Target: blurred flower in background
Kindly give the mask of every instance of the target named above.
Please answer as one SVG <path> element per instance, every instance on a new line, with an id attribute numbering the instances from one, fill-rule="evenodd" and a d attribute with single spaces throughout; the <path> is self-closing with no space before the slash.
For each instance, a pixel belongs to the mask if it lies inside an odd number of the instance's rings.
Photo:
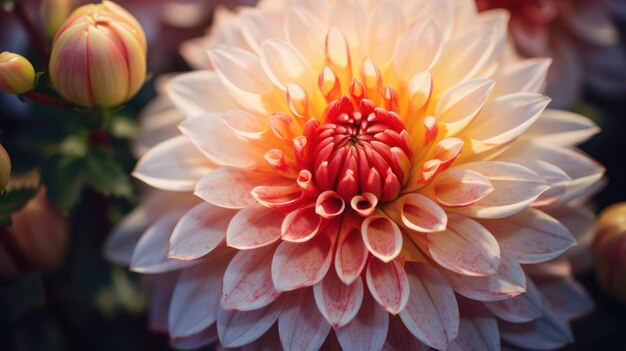
<path id="1" fill-rule="evenodd" d="M 551 106 L 557 108 L 571 108 L 580 97 L 586 84 L 603 96 L 613 98 L 626 96 L 626 54 L 624 46 L 620 44 L 619 34 L 613 18 L 613 12 L 624 15 L 624 1 L 596 0 L 476 0 L 479 11 L 501 8 L 509 10 L 511 15 L 509 24 L 510 32 L 519 53 L 525 57 L 551 57 L 553 61 L 547 80 L 547 93 L 553 100 Z"/>
<path id="2" fill-rule="evenodd" d="M 7 152 L 4 147 L 0 144 L 0 194 L 5 189 L 9 181 L 11 173 L 11 161 L 9 156 Z"/>
<path id="3" fill-rule="evenodd" d="M 184 56 L 196 67 L 217 69 L 183 74 L 166 83 L 167 96 L 152 102 L 144 115 L 143 138 L 136 150 L 144 154 L 135 171 L 137 177 L 157 188 L 122 222 L 106 244 L 106 256 L 116 262 L 129 264 L 134 271 L 146 274 L 152 290 L 151 326 L 170 333 L 172 347 L 194 348 L 219 340 L 224 347 L 255 346 L 294 349 L 340 346 L 345 349 L 500 348 L 501 339 L 518 347 L 555 348 L 572 341 L 568 321 L 589 311 L 592 302 L 572 277 L 569 260 L 553 260 L 575 243 L 575 237 L 594 220 L 581 216 L 575 201 L 588 196 L 604 173 L 602 167 L 571 147 L 592 137 L 599 129 L 584 117 L 562 111 L 544 110 L 549 100 L 540 93 L 550 60 L 541 59 L 519 61 L 505 55 L 507 16 L 500 11 L 476 15 L 473 1 L 444 1 L 336 3 L 300 2 L 297 9 L 285 2 L 264 1 L 256 7 L 220 12 L 209 36 L 184 44 Z M 173 126 L 180 121 L 183 135 L 173 136 Z"/>
<path id="4" fill-rule="evenodd" d="M 20 55 L 5 51 L 5 52 L 0 53 L 0 91 L 1 91 L 11 94 L 22 94 L 33 89 L 35 84 L 35 71 L 33 66 L 27 59 Z"/>
<path id="5" fill-rule="evenodd" d="M 626 303 L 626 203 L 619 203 L 613 205 L 606 209 L 600 214 L 596 228 L 596 234 L 593 245 L 594 260 L 597 277 L 602 286 L 608 293 Z"/>

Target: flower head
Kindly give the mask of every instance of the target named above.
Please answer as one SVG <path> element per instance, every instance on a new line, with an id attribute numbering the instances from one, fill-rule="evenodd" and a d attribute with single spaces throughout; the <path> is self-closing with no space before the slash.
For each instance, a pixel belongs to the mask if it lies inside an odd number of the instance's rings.
<path id="1" fill-rule="evenodd" d="M 229 26 L 218 17 L 211 39 L 193 44 L 211 43 L 209 58 L 214 70 L 188 73 L 171 80 L 166 91 L 184 119 L 178 127 L 182 133 L 149 149 L 138 164 L 134 175 L 154 187 L 176 193 L 155 192 L 122 225 L 108 243 L 109 256 L 123 262 L 132 251 L 131 269 L 150 274 L 160 297 L 171 295 L 167 329 L 174 339 L 192 336 L 207 343 L 216 333 L 224 347 L 237 347 L 252 343 L 282 344 L 283 349 L 316 349 L 337 341 L 345 350 L 415 347 L 482 349 L 499 345 L 497 318 L 516 324 L 541 320 L 539 310 L 548 309 L 522 266 L 552 260 L 576 242 L 571 233 L 557 218 L 568 218 L 570 211 L 552 212 L 589 192 L 604 172 L 599 165 L 570 147 L 598 132 L 586 118 L 560 111 L 544 111 L 550 100 L 540 92 L 550 60 L 517 61 L 505 55 L 507 14 L 503 12 L 477 14 L 472 1 L 298 2 L 298 6 L 265 2 L 228 16 L 241 25 Z M 548 322 L 568 331 L 567 319 L 555 319 Z M 136 233 L 158 217 L 136 243 Z M 471 333 L 492 336 L 488 341 Z"/>
<path id="2" fill-rule="evenodd" d="M 5 51 L 0 54 L 0 90 L 12 94 L 23 94 L 33 89 L 35 82 L 35 71 L 33 66 L 27 59 L 20 55 Z"/>
<path id="3" fill-rule="evenodd" d="M 598 221 L 596 228 L 596 234 L 593 245 L 594 255 L 594 260 L 597 276 L 601 284 L 606 291 L 623 301 L 626 301 L 626 266 L 623 261 L 625 248 L 626 232 L 626 206 L 623 202 L 612 206 L 602 212 Z"/>
<path id="4" fill-rule="evenodd" d="M 111 1 L 104 1 L 100 5 L 85 5 L 75 10 L 57 32 L 53 44 L 50 62 L 50 76 L 55 89 L 66 99 L 84 107 L 110 107 L 119 106 L 134 96 L 144 83 L 146 75 L 146 40 L 143 30 L 135 18 L 125 10 Z"/>

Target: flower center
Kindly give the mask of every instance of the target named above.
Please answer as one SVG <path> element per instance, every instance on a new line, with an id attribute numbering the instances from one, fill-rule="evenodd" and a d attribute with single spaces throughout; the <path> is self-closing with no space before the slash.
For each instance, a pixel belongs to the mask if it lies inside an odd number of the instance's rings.
<path id="1" fill-rule="evenodd" d="M 316 184 L 321 191 L 332 190 L 337 192 L 345 201 L 349 201 L 355 196 L 366 193 L 371 193 L 381 201 L 389 201 L 395 199 L 408 180 L 413 156 L 412 142 L 399 116 L 394 112 L 375 106 L 371 100 L 363 99 L 357 102 L 344 95 L 340 100 L 330 102 L 324 114 L 323 124 L 315 130 L 311 143 L 312 169 Z"/>

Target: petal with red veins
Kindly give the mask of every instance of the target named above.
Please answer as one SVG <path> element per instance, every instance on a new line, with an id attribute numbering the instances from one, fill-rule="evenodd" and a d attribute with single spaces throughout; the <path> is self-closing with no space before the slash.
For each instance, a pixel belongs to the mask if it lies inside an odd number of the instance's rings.
<path id="1" fill-rule="evenodd" d="M 485 307 L 493 313 L 497 317 L 503 320 L 513 323 L 525 323 L 541 317 L 543 313 L 543 303 L 539 291 L 532 281 L 527 278 L 527 292 L 509 299 L 498 301 L 484 302 Z"/>
<path id="2" fill-rule="evenodd" d="M 448 208 L 449 211 L 476 218 L 496 219 L 510 216 L 523 210 L 531 204 L 543 193 L 550 188 L 545 181 L 535 172 L 525 167 L 516 164 L 498 161 L 484 161 L 465 164 L 458 168 L 474 171 L 481 174 L 490 181 L 494 190 L 482 199 L 469 206 L 457 208 Z"/>
<path id="3" fill-rule="evenodd" d="M 167 84 L 167 94 L 178 110 L 187 118 L 195 117 L 206 113 L 217 112 L 222 112 L 238 106 L 224 90 L 224 86 L 219 79 L 218 75 L 213 71 L 194 71 L 178 75 L 170 80 Z"/>
<path id="4" fill-rule="evenodd" d="M 419 20 L 415 23 L 400 37 L 396 43 L 393 58 L 394 68 L 400 77 L 412 77 L 421 72 L 426 72 L 430 70 L 439 57 L 443 48 L 443 34 L 438 24 L 434 19 L 427 17 Z M 416 47 L 420 47 L 420 55 L 415 56 L 412 49 Z"/>
<path id="5" fill-rule="evenodd" d="M 163 273 L 188 267 L 198 264 L 198 261 L 184 261 L 168 259 L 168 242 L 176 224 L 182 216 L 182 213 L 173 213 L 158 220 L 148 228 L 139 241 L 136 246 L 131 260 L 130 269 L 136 272 L 147 274 Z"/>
<path id="6" fill-rule="evenodd" d="M 366 281 L 370 292 L 376 301 L 390 313 L 396 315 L 405 307 L 408 301 L 410 293 L 409 286 L 409 282 L 403 266 L 395 260 L 385 263 L 376 259 L 371 259 L 366 270 Z"/>
<path id="7" fill-rule="evenodd" d="M 485 79 L 474 79 L 463 81 L 446 91 L 444 95 L 440 98 L 435 110 L 435 115 L 437 119 L 445 128 L 445 136 L 455 135 L 469 125 L 479 113 L 485 104 L 495 83 L 493 80 Z"/>
<path id="8" fill-rule="evenodd" d="M 286 303 L 278 318 L 278 326 L 281 343 L 285 351 L 318 351 L 325 341 L 330 331 L 330 326 L 320 313 L 315 304 L 312 289 L 302 289 L 294 293 L 290 293 Z"/>
<path id="9" fill-rule="evenodd" d="M 281 229 L 281 238 L 286 241 L 295 243 L 308 241 L 313 238 L 318 232 L 322 224 L 322 219 L 316 212 L 315 207 L 309 206 L 294 211 L 286 215 L 282 222 Z"/>
<path id="10" fill-rule="evenodd" d="M 493 274 L 497 272 L 500 261 L 500 250 L 497 239 L 484 227 L 477 222 L 471 219 L 460 215 L 451 214 L 447 216 L 449 218 L 448 227 L 444 232 L 431 234 L 427 236 L 429 253 L 438 264 L 447 269 L 460 274 L 474 276 L 481 276 Z"/>
<path id="11" fill-rule="evenodd" d="M 201 257 L 212 251 L 222 243 L 226 236 L 226 230 L 231 219 L 235 212 L 206 203 L 201 203 L 186 213 L 180 220 L 174 229 L 169 242 L 169 246 L 168 257 L 183 260 L 193 260 Z"/>
<path id="12" fill-rule="evenodd" d="M 426 264 L 414 264 L 410 263 L 405 266 L 411 291 L 406 308 L 400 314 L 403 323 L 414 336 L 426 344 L 437 349 L 443 350 L 457 335 L 459 327 L 459 311 L 454 292 L 444 277 L 433 268 Z"/>
<path id="13" fill-rule="evenodd" d="M 424 233 L 437 232 L 445 230 L 448 219 L 446 214 L 441 207 L 427 197 L 414 193 L 406 195 L 390 204 L 387 212 L 391 214 L 399 222 L 407 228 Z"/>
<path id="14" fill-rule="evenodd" d="M 298 184 L 293 183 L 288 185 L 279 185 L 259 186 L 254 188 L 251 193 L 254 198 L 260 203 L 267 207 L 279 209 L 291 206 L 302 198 L 302 191 Z"/>
<path id="15" fill-rule="evenodd" d="M 532 208 L 529 208 L 513 216 L 497 220 L 483 220 L 478 221 L 493 234 L 502 248 L 506 248 L 520 263 L 527 264 L 544 262 L 557 257 L 568 249 L 576 244 L 576 241 L 567 228 L 557 220 L 543 212 Z"/>
<path id="16" fill-rule="evenodd" d="M 359 277 L 365 266 L 369 255 L 368 249 L 364 243 L 357 223 L 353 225 L 348 220 L 344 220 L 341 230 L 334 261 L 337 274 L 341 281 L 345 284 L 350 284 Z"/>
<path id="17" fill-rule="evenodd" d="M 228 310 L 250 311 L 264 307 L 273 302 L 280 296 L 279 292 L 275 290 L 271 280 L 271 261 L 277 245 L 269 245 L 258 249 L 238 251 L 229 264 L 223 276 L 223 283 L 221 297 L 221 308 Z"/>
<path id="18" fill-rule="evenodd" d="M 365 294 L 363 302 L 359 311 L 354 319 L 344 327 L 334 330 L 342 349 L 347 350 L 379 350 L 383 347 L 388 332 L 389 322 L 389 313 L 377 303 L 372 298 L 369 294 Z"/>
<path id="19" fill-rule="evenodd" d="M 176 284 L 171 300 L 169 308 L 168 326 L 170 336 L 175 337 L 181 337 L 188 336 L 199 333 L 217 321 L 217 315 L 219 308 L 219 294 L 220 290 L 216 288 L 220 286 L 224 270 L 228 262 L 230 256 L 226 257 L 222 256 L 215 259 L 182 271 Z"/>
<path id="20" fill-rule="evenodd" d="M 179 126 L 180 131 L 192 141 L 204 154 L 211 161 L 222 166 L 229 166 L 237 168 L 249 168 L 257 164 L 260 157 L 253 152 L 251 146 L 248 142 L 241 139 L 219 118 L 213 114 L 207 114 L 183 121 Z"/>
<path id="21" fill-rule="evenodd" d="M 250 343 L 258 339 L 268 331 L 277 320 L 283 307 L 284 299 L 280 299 L 275 302 L 265 307 L 250 311 L 231 311 L 219 309 L 217 320 L 217 328 L 220 341 L 223 346 L 229 348 L 239 347 Z"/>
<path id="22" fill-rule="evenodd" d="M 345 203 L 343 199 L 334 191 L 329 190 L 320 194 L 317 199 L 315 209 L 317 214 L 322 217 L 326 219 L 331 219 L 339 215 L 344 211 L 345 207 Z"/>
<path id="23" fill-rule="evenodd" d="M 322 315 L 334 329 L 340 328 L 352 321 L 359 310 L 364 297 L 364 287 L 361 277 L 357 277 L 355 281 L 347 285 L 339 279 L 335 271 L 331 268 L 324 279 L 313 287 L 315 301 L 319 310 Z"/>
<path id="24" fill-rule="evenodd" d="M 280 244 L 274 255 L 272 263 L 272 278 L 274 285 L 278 291 L 287 291 L 314 285 L 323 279 L 331 265 L 333 251 L 331 239 L 326 235 L 318 235 L 313 239 L 303 243 L 292 243 L 284 241 Z"/>
<path id="25" fill-rule="evenodd" d="M 279 239 L 281 235 L 280 223 L 284 220 L 284 215 L 276 210 L 270 209 L 259 204 L 256 204 L 245 208 L 236 213 L 229 224 L 226 235 L 226 242 L 228 246 L 242 250 L 253 249 L 271 244 Z"/>
<path id="26" fill-rule="evenodd" d="M 470 276 L 456 273 L 441 268 L 440 271 L 448 280 L 451 285 L 457 293 L 473 300 L 482 301 L 498 301 L 507 299 L 521 294 L 526 291 L 526 278 L 523 269 L 514 257 L 503 249 L 501 252 L 501 258 L 498 270 L 495 274 L 484 276 Z"/>
<path id="27" fill-rule="evenodd" d="M 138 162 L 133 172 L 133 176 L 150 185 L 157 188 L 170 191 L 188 191 L 193 190 L 198 180 L 211 171 L 214 167 L 199 150 L 184 136 L 178 136 L 162 142 L 148 151 Z"/>
<path id="28" fill-rule="evenodd" d="M 480 173 L 466 169 L 454 168 L 446 171 L 440 174 L 435 180 L 432 187 L 436 200 L 444 206 L 453 207 L 463 207 L 471 205 L 482 199 L 492 192 L 494 188 L 490 181 Z"/>
<path id="29" fill-rule="evenodd" d="M 384 262 L 388 262 L 397 257 L 402 247 L 402 234 L 399 228 L 395 222 L 388 218 L 383 216 L 370 216 L 363 221 L 361 228 L 361 232 L 364 243 L 370 253 Z"/>
<path id="30" fill-rule="evenodd" d="M 247 207 L 255 202 L 251 192 L 266 176 L 262 173 L 258 172 L 227 167 L 220 167 L 201 178 L 196 185 L 194 194 L 206 201 L 220 207 L 236 209 Z"/>

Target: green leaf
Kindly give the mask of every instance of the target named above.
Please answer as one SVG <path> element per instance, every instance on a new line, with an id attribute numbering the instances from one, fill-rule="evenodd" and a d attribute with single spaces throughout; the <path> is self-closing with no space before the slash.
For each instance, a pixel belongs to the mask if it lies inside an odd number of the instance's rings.
<path id="1" fill-rule="evenodd" d="M 99 149 L 95 149 L 90 151 L 85 160 L 86 164 L 85 171 L 85 182 L 96 190 L 107 196 L 125 197 L 129 198 L 132 194 L 132 188 L 129 175 L 119 163 L 115 160 L 111 154 Z"/>
<path id="2" fill-rule="evenodd" d="M 42 181 L 46 187 L 48 197 L 63 211 L 67 212 L 77 203 L 80 198 L 81 190 L 85 183 L 83 172 L 85 165 L 85 159 L 75 155 L 55 155 L 48 160 L 42 167 Z"/>
<path id="3" fill-rule="evenodd" d="M 27 188 L 23 189 L 18 189 L 8 190 L 3 193 L 0 197 L 0 226 L 7 226 L 11 224 L 11 214 L 18 211 L 24 207 L 26 203 L 36 195 L 38 188 Z"/>

